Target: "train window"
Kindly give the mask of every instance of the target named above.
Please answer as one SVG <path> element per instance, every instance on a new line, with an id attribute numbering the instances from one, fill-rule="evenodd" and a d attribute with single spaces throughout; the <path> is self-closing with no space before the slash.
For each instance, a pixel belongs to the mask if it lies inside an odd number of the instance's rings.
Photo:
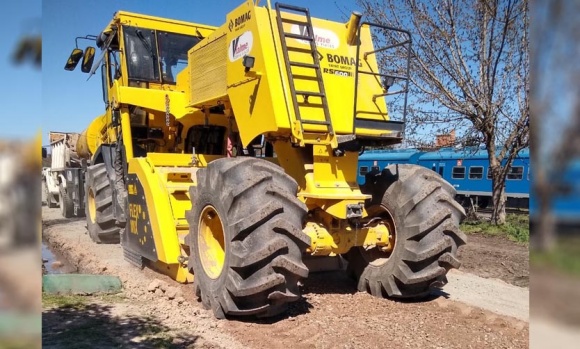
<path id="1" fill-rule="evenodd" d="M 469 167 L 469 179 L 482 179 L 483 177 L 483 167 L 479 166 Z"/>
<path id="2" fill-rule="evenodd" d="M 434 164 L 432 167 L 432 171 L 436 172 L 436 167 Z"/>
<path id="3" fill-rule="evenodd" d="M 454 166 L 452 170 L 452 178 L 455 179 L 464 179 L 465 177 L 465 167 Z"/>
<path id="4" fill-rule="evenodd" d="M 487 173 L 487 180 L 492 180 L 492 173 L 491 168 L 488 168 Z"/>
<path id="5" fill-rule="evenodd" d="M 517 166 L 513 167 L 510 167 L 510 168 L 507 174 L 507 179 L 510 180 L 519 180 L 523 179 L 523 167 L 521 166 Z"/>
<path id="6" fill-rule="evenodd" d="M 362 176 L 366 175 L 368 172 L 368 167 L 366 166 L 361 166 L 359 170 L 359 174 Z"/>

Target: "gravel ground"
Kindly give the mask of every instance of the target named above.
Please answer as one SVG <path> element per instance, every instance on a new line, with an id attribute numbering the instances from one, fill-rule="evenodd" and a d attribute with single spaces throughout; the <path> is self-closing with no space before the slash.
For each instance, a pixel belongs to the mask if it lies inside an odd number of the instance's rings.
<path id="1" fill-rule="evenodd" d="M 450 283 L 443 291 L 423 302 L 401 302 L 375 298 L 365 293 L 356 292 L 355 284 L 341 272 L 313 273 L 304 286 L 303 299 L 293 304 L 288 314 L 281 318 L 253 322 L 216 320 L 195 300 L 191 285 L 180 285 L 166 277 L 147 269 L 141 270 L 133 267 L 123 260 L 121 247 L 117 245 L 98 245 L 91 242 L 86 232 L 84 220 L 63 220 L 58 209 L 43 208 L 43 237 L 49 246 L 63 255 L 82 272 L 118 275 L 125 285 L 119 300 L 97 301 L 74 316 L 53 307 L 45 307 L 43 311 L 43 342 L 54 348 L 66 347 L 65 329 L 79 333 L 88 326 L 85 321 L 68 321 L 63 324 L 63 319 L 72 318 L 86 319 L 97 314 L 107 314 L 106 320 L 98 318 L 97 326 L 90 324 L 90 333 L 103 331 L 98 342 L 92 341 L 92 347 L 167 347 L 164 343 L 170 343 L 172 347 L 193 348 L 366 348 L 527 348 L 529 344 L 528 335 L 527 306 L 520 297 L 527 295 L 527 289 L 513 286 L 499 280 L 487 279 L 460 272 L 449 274 Z M 463 250 L 463 258 L 475 251 Z M 157 342 L 150 338 L 163 335 Z M 506 312 L 506 305 L 514 308 Z M 124 331 L 113 331 L 120 326 Z"/>

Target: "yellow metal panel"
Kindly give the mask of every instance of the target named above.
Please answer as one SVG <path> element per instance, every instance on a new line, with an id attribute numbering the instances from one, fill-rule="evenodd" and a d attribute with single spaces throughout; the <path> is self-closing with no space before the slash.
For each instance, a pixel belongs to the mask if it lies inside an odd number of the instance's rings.
<path id="1" fill-rule="evenodd" d="M 160 261 L 166 264 L 173 264 L 178 263 L 178 258 L 181 253 L 181 249 L 179 243 L 170 201 L 167 191 L 161 180 L 154 171 L 154 167 L 147 161 L 147 158 L 133 158 L 128 161 L 129 169 L 129 173 L 135 173 L 144 188 L 148 211 L 157 254 Z"/>
<path id="2" fill-rule="evenodd" d="M 169 265 L 159 262 L 155 263 L 151 263 L 150 267 L 160 273 L 167 275 L 178 282 L 183 283 L 190 283 L 194 281 L 194 275 L 185 268 L 180 265 L 175 264 Z"/>
<path id="3" fill-rule="evenodd" d="M 155 89 L 147 89 L 135 87 L 118 86 L 116 90 L 117 92 L 116 98 L 120 103 L 139 106 L 150 111 L 166 111 L 166 97 L 169 98 L 170 113 L 178 119 L 194 112 L 196 110 L 187 106 L 187 97 L 185 93 L 180 91 L 163 90 Z"/>
<path id="4" fill-rule="evenodd" d="M 116 23 L 120 23 L 124 25 L 136 26 L 146 28 L 161 30 L 189 35 L 199 35 L 206 36 L 215 30 L 215 27 L 211 26 L 182 21 L 159 17 L 123 11 L 118 11 L 109 26 L 109 27 L 113 27 Z"/>
<path id="5" fill-rule="evenodd" d="M 199 45 L 189 52 L 189 56 L 188 60 L 191 77 L 190 78 L 191 84 L 190 105 L 198 107 L 204 106 L 204 102 L 215 100 L 222 98 L 227 95 L 226 70 L 226 65 L 227 55 L 223 53 L 227 51 L 227 38 L 224 33 L 223 35 L 210 42 L 206 45 Z"/>
<path id="6" fill-rule="evenodd" d="M 191 154 L 163 153 L 148 153 L 147 158 L 149 163 L 155 166 L 174 166 L 178 167 L 193 166 L 194 161 L 196 163 L 196 167 L 206 167 L 208 163 L 216 159 L 224 157 L 219 155 L 208 155 L 198 154 L 194 156 Z"/>
<path id="7" fill-rule="evenodd" d="M 275 49 L 271 23 L 267 8 L 254 7 L 253 1 L 248 1 L 227 15 L 226 23 L 228 38 L 228 57 L 227 72 L 228 94 L 236 117 L 236 121 L 243 144 L 247 144 L 258 135 L 270 132 L 289 132 L 291 126 L 286 107 L 285 97 L 280 78 L 281 67 L 277 58 L 278 53 Z M 246 72 L 242 63 L 244 54 L 255 57 L 254 67 Z"/>
<path id="8" fill-rule="evenodd" d="M 310 209 L 321 208 L 337 218 L 346 219 L 347 205 L 365 203 L 363 202 L 371 197 L 361 192 L 356 181 L 356 172 L 358 160 L 357 154 L 352 152 L 340 157 L 331 156 L 332 148 L 328 145 L 313 145 L 313 155 L 306 154 L 310 149 L 291 146 L 289 142 L 275 142 L 275 149 L 279 164 L 285 169 L 288 174 L 298 181 L 298 196 Z M 363 218 L 367 215 L 363 209 Z"/>

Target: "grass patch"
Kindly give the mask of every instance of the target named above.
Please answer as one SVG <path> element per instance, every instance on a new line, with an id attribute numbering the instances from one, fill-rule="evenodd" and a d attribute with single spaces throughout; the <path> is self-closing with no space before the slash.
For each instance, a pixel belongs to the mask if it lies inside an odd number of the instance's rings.
<path id="1" fill-rule="evenodd" d="M 67 308 L 82 309 L 89 303 L 96 301 L 101 301 L 107 303 L 114 303 L 123 302 L 126 298 L 121 294 L 113 294 L 91 295 L 90 296 L 84 295 L 59 295 L 43 293 L 42 296 L 42 303 L 44 308 L 60 307 Z"/>
<path id="2" fill-rule="evenodd" d="M 560 239 L 553 251 L 547 252 L 541 252 L 530 250 L 530 264 L 535 266 L 552 268 L 570 274 L 577 276 L 580 276 L 580 238 L 567 238 L 565 239 Z"/>
<path id="3" fill-rule="evenodd" d="M 509 240 L 521 243 L 529 243 L 529 216 L 527 215 L 508 214 L 506 217 L 506 223 L 502 225 L 495 225 L 487 220 L 468 220 L 463 222 L 460 227 L 462 231 L 468 234 L 473 233 L 478 233 L 495 236 L 502 236 L 508 238 Z"/>
<path id="4" fill-rule="evenodd" d="M 72 295 L 58 295 L 42 293 L 42 300 L 43 308 L 56 307 L 62 307 L 79 309 L 83 308 L 86 304 L 88 300 L 86 296 Z"/>

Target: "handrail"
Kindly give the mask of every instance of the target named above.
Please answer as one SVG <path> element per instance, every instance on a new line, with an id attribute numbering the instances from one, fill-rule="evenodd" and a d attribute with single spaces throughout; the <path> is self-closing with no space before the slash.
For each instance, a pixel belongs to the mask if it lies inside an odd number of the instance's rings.
<path id="1" fill-rule="evenodd" d="M 355 76 L 354 104 L 353 115 L 355 122 L 353 122 L 353 133 L 355 133 L 357 115 L 358 111 L 358 92 L 359 74 L 363 74 L 384 77 L 389 77 L 405 81 L 405 85 L 403 89 L 393 92 L 386 91 L 384 94 L 372 95 L 373 103 L 377 98 L 381 97 L 404 93 L 403 120 L 403 132 L 402 130 L 403 137 L 405 132 L 404 125 L 406 124 L 410 71 L 411 47 L 412 41 L 411 33 L 407 30 L 369 22 L 362 22 L 357 29 L 357 48 L 356 53 Z M 377 27 L 389 31 L 393 31 L 401 33 L 407 36 L 407 40 L 399 42 L 367 52 L 363 54 L 364 59 L 366 60 L 368 56 L 374 54 L 398 47 L 403 46 L 407 46 L 407 51 L 405 75 L 385 74 L 369 71 L 360 71 L 359 68 L 361 52 L 360 53 L 361 39 L 361 29 L 364 25 L 371 27 Z M 382 113 L 375 113 L 383 115 Z"/>

